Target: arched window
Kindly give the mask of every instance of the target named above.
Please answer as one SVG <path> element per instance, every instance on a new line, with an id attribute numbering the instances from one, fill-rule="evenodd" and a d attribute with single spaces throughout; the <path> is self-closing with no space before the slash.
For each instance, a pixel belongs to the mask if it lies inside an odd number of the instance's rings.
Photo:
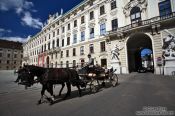
<path id="1" fill-rule="evenodd" d="M 141 20 L 141 12 L 139 7 L 133 7 L 130 12 L 131 21 L 132 23 L 137 22 Z"/>

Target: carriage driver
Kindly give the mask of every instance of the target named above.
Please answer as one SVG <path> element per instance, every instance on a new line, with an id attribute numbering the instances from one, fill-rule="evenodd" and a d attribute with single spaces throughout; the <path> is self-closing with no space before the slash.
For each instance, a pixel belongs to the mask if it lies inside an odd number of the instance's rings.
<path id="1" fill-rule="evenodd" d="M 89 73 L 93 71 L 94 66 L 94 62 L 92 57 L 91 59 L 91 54 L 88 54 L 88 56 L 89 60 L 87 64 L 88 70 Z"/>

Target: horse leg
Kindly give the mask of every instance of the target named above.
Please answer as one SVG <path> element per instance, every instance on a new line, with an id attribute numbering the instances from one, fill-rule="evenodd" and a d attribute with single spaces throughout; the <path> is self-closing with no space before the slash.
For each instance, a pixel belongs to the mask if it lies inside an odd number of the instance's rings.
<path id="1" fill-rule="evenodd" d="M 43 100 L 43 96 L 45 92 L 46 88 L 46 84 L 45 86 L 43 83 L 41 93 L 41 97 L 39 101 L 38 100 L 38 104 L 41 104 Z"/>
<path id="2" fill-rule="evenodd" d="M 81 98 L 81 90 L 79 85 L 78 84 L 76 85 L 78 89 L 79 95 Z"/>
<path id="3" fill-rule="evenodd" d="M 64 98 L 62 99 L 66 99 L 69 95 L 70 97 L 71 90 L 71 86 L 70 82 L 66 82 L 67 88 L 67 92 Z"/>
<path id="4" fill-rule="evenodd" d="M 54 103 L 52 102 L 56 99 L 54 99 L 53 90 L 53 84 L 51 84 L 47 83 L 47 91 L 50 93 L 51 97 L 52 98 L 48 98 L 48 100 L 50 103 Z"/>
<path id="5" fill-rule="evenodd" d="M 62 88 L 60 89 L 59 96 L 61 96 L 62 91 L 65 85 L 66 84 L 62 83 Z"/>

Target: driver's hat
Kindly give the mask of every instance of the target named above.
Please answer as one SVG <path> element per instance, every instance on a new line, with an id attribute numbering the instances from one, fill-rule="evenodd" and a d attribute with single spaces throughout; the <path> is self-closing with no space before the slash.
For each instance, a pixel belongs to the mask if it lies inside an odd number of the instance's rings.
<path id="1" fill-rule="evenodd" d="M 88 57 L 91 57 L 91 54 L 88 54 Z"/>

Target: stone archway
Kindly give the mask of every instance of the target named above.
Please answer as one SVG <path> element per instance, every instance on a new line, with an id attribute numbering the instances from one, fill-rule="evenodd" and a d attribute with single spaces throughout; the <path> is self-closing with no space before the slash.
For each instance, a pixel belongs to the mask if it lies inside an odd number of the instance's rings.
<path id="1" fill-rule="evenodd" d="M 136 34 L 132 34 L 129 38 L 127 42 L 127 46 L 128 62 L 128 71 L 131 72 L 137 72 L 139 68 L 145 67 L 144 66 L 143 62 L 143 58 L 141 54 L 141 53 L 143 49 L 151 49 L 149 50 L 153 51 L 152 45 L 152 41 L 150 37 L 147 35 L 143 33 L 134 33 Z M 151 57 L 151 61 L 152 63 L 150 67 L 147 68 L 153 68 L 154 66 L 153 57 L 153 53 L 152 51 Z"/>

